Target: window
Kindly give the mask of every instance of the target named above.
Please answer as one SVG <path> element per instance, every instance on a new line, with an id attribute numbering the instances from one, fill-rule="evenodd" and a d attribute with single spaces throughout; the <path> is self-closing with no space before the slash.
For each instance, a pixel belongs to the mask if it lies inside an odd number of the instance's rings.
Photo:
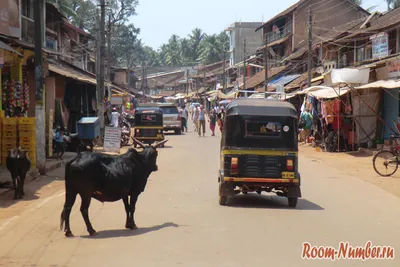
<path id="1" fill-rule="evenodd" d="M 281 124 L 277 122 L 254 121 L 246 121 L 245 124 L 245 137 L 279 137 L 281 133 Z"/>
<path id="2" fill-rule="evenodd" d="M 33 9 L 32 0 L 22 0 L 21 3 L 21 12 L 23 16 L 33 19 Z"/>
<path id="3" fill-rule="evenodd" d="M 113 73 L 110 73 L 110 79 L 113 83 L 115 80 L 115 73 L 111 72 Z"/>
<path id="4" fill-rule="evenodd" d="M 177 108 L 175 107 L 161 107 L 161 109 L 164 115 L 165 114 L 177 114 L 179 113 Z"/>

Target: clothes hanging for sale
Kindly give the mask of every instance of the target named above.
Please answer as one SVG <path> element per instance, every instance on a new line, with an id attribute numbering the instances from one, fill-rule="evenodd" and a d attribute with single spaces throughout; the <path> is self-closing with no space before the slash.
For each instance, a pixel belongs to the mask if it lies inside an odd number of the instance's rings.
<path id="1" fill-rule="evenodd" d="M 334 116 L 333 105 L 333 101 L 324 101 L 323 104 L 324 108 L 322 108 L 323 110 L 323 116 L 325 120 L 326 123 L 329 124 L 333 122 Z"/>
<path id="2" fill-rule="evenodd" d="M 334 115 L 332 124 L 332 128 L 333 130 L 337 130 L 341 128 L 342 124 L 341 107 L 341 100 L 333 100 L 332 103 L 333 111 Z"/>

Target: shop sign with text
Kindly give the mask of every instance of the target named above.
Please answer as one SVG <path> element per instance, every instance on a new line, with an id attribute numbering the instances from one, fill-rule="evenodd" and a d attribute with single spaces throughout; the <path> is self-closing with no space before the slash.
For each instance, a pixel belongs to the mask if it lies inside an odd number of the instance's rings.
<path id="1" fill-rule="evenodd" d="M 400 60 L 398 59 L 396 60 L 388 61 L 387 63 L 388 73 L 388 77 L 391 78 L 396 78 L 400 77 Z"/>
<path id="2" fill-rule="evenodd" d="M 386 33 L 381 33 L 370 37 L 370 39 L 372 43 L 372 57 L 375 58 L 380 58 L 388 56 L 389 52 L 388 38 L 388 34 Z"/>
<path id="3" fill-rule="evenodd" d="M 19 1 L 17 0 L 0 0 L 0 34 L 13 37 L 20 38 L 21 34 L 20 28 L 19 13 Z"/>

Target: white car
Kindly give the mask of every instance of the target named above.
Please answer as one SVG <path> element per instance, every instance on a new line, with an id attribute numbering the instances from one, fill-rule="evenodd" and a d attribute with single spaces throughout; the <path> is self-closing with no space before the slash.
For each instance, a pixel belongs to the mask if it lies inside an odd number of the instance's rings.
<path id="1" fill-rule="evenodd" d="M 177 134 L 181 134 L 181 117 L 178 110 L 177 106 L 172 103 L 159 103 L 159 106 L 163 113 L 163 117 L 164 131 L 168 131 L 172 130 Z"/>

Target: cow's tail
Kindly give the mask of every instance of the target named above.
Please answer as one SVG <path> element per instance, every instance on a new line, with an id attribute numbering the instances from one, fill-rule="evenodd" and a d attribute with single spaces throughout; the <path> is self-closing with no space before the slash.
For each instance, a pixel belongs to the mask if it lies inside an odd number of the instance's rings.
<path id="1" fill-rule="evenodd" d="M 76 158 L 75 156 L 74 158 L 66 163 L 65 168 L 65 191 L 66 199 L 63 210 L 62 211 L 60 219 L 60 231 L 63 229 L 65 220 L 65 214 L 67 206 L 68 194 L 70 194 L 70 182 L 71 184 L 70 177 L 70 167 L 72 163 Z"/>

